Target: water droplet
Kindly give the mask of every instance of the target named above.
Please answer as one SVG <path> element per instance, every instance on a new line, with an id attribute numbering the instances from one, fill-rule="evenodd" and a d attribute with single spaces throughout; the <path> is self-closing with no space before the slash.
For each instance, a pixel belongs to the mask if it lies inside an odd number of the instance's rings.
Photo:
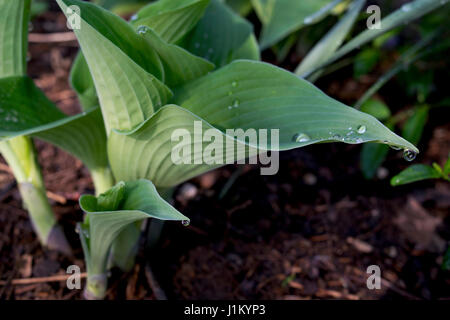
<path id="1" fill-rule="evenodd" d="M 130 19 L 130 21 L 133 21 L 138 19 L 138 15 L 136 14 L 134 14 Z"/>
<path id="2" fill-rule="evenodd" d="M 401 11 L 408 12 L 411 10 L 411 6 L 408 2 L 408 4 L 403 5 L 401 9 L 403 10 Z"/>
<path id="3" fill-rule="evenodd" d="M 311 139 L 307 134 L 303 133 L 299 133 L 294 135 L 293 140 L 298 143 L 302 143 L 310 141 Z"/>
<path id="4" fill-rule="evenodd" d="M 417 155 L 417 153 L 411 150 L 407 149 L 406 149 L 403 154 L 403 156 L 405 160 L 410 162 L 414 160 L 415 160 L 415 159 Z"/>
<path id="5" fill-rule="evenodd" d="M 144 26 L 139 26 L 137 30 L 138 34 L 144 34 L 148 32 L 148 27 Z"/>
<path id="6" fill-rule="evenodd" d="M 357 128 L 357 132 L 360 134 L 364 134 L 366 131 L 366 126 L 362 125 Z"/>
<path id="7" fill-rule="evenodd" d="M 352 130 L 352 127 L 349 127 L 348 130 Z"/>
<path id="8" fill-rule="evenodd" d="M 364 141 L 360 138 L 356 138 L 355 141 L 355 142 L 359 144 L 363 142 Z"/>
<path id="9" fill-rule="evenodd" d="M 350 136 L 354 134 L 354 131 L 351 131 L 349 132 L 345 135 Z"/>
<path id="10" fill-rule="evenodd" d="M 237 87 L 237 82 L 235 81 L 233 81 L 231 85 L 233 86 L 231 87 Z"/>
<path id="11" fill-rule="evenodd" d="M 313 21 L 314 20 L 313 17 L 309 16 L 310 17 L 306 17 L 303 22 L 305 25 L 311 24 Z"/>
<path id="12" fill-rule="evenodd" d="M 181 222 L 184 227 L 188 227 L 190 225 L 190 221 L 188 220 L 184 220 Z"/>
<path id="13" fill-rule="evenodd" d="M 239 100 L 235 100 L 233 104 L 233 105 L 235 108 L 239 107 L 240 101 Z"/>
<path id="14" fill-rule="evenodd" d="M 341 139 L 341 135 L 337 134 L 336 133 L 333 137 L 333 139 L 338 140 L 340 140 Z"/>

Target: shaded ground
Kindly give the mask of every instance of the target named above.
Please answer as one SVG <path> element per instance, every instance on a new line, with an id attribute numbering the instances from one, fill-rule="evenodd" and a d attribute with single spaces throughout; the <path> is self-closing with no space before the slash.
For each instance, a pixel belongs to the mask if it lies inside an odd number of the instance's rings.
<path id="1" fill-rule="evenodd" d="M 181 186 L 175 194 L 177 208 L 192 219 L 188 228 L 176 223 L 167 223 L 157 247 L 147 254 L 141 251 L 136 268 L 126 275 L 113 271 L 109 298 L 154 299 L 153 285 L 148 280 L 148 264 L 152 268 L 156 279 L 169 298 L 174 299 L 418 299 L 450 299 L 450 274 L 441 270 L 442 256 L 450 237 L 450 190 L 448 184 L 438 181 L 425 182 L 399 188 L 389 187 L 389 178 L 408 165 L 397 152 L 392 151 L 376 181 L 364 181 L 358 167 L 360 147 L 340 144 L 314 146 L 281 154 L 281 169 L 277 176 L 260 176 L 258 167 L 251 166 L 229 166 L 205 175 Z M 75 250 L 75 259 L 42 250 L 33 233 L 26 212 L 22 209 L 19 194 L 8 168 L 1 161 L 0 168 L 0 282 L 0 299 L 80 299 L 80 291 L 67 289 L 63 281 L 12 286 L 12 279 L 63 275 L 70 264 L 77 264 L 84 270 L 83 256 L 74 226 L 82 217 L 77 201 L 80 194 L 94 191 L 87 171 L 78 160 L 43 142 L 36 142 L 52 204 Z M 60 45 L 32 44 L 29 73 L 52 100 L 68 113 L 73 114 L 79 110 L 77 101 L 67 82 L 68 71 L 77 48 L 71 44 Z M 450 146 L 450 126 L 436 110 L 431 116 L 419 157 L 417 163 L 445 162 Z M 330 95 L 345 102 L 359 96 L 372 79 L 356 82 L 343 72 L 339 81 L 326 79 L 320 84 Z M 61 16 L 49 13 L 37 22 L 33 32 L 63 31 L 64 21 Z M 367 290 L 366 282 L 368 265 L 380 265 L 383 277 L 382 290 Z M 398 89 L 389 85 L 381 93 L 386 100 L 402 108 L 407 106 L 389 93 Z M 226 193 L 225 185 L 231 178 L 237 178 Z"/>

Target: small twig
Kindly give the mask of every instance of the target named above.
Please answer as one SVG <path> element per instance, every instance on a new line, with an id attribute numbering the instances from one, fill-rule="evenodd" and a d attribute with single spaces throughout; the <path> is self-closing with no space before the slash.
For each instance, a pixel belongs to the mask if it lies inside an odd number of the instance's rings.
<path id="1" fill-rule="evenodd" d="M 67 275 L 58 275 L 46 277 L 32 278 L 14 279 L 10 281 L 0 281 L 0 285 L 3 286 L 8 284 L 15 285 L 23 285 L 39 283 L 52 282 L 56 282 L 65 281 L 73 275 L 69 274 Z M 87 277 L 87 273 L 81 273 L 79 278 L 85 278 Z"/>
<path id="2" fill-rule="evenodd" d="M 36 43 L 49 43 L 66 42 L 70 42 L 78 40 L 73 32 L 60 32 L 58 33 L 31 33 L 28 38 L 29 42 Z"/>
<path id="3" fill-rule="evenodd" d="M 49 199 L 53 200 L 58 203 L 63 204 L 63 205 L 67 203 L 67 199 L 66 198 L 62 196 L 47 190 L 46 194 Z"/>
<path id="4" fill-rule="evenodd" d="M 145 272 L 147 279 L 148 282 L 157 300 L 167 300 L 167 297 L 165 293 L 159 285 L 154 276 L 150 266 L 147 264 L 145 268 Z"/>

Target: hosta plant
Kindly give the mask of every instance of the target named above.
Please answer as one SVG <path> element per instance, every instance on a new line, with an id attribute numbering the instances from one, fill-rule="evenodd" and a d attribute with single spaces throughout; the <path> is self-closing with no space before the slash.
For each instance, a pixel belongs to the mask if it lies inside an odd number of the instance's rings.
<path id="1" fill-rule="evenodd" d="M 161 0 L 144 7 L 128 22 L 95 5 L 75 0 L 57 0 L 64 13 L 71 5 L 80 7 L 80 27 L 74 30 L 82 51 L 77 69 L 84 70 L 85 82 L 79 84 L 80 91 L 97 94 L 105 125 L 109 165 L 118 184 L 99 197 L 85 196 L 79 201 L 87 216 L 80 228 L 88 269 L 87 297 L 100 299 L 105 295 L 108 254 L 112 246 L 122 248 L 122 256 L 134 243 L 126 244 L 117 242 L 132 241 L 129 230 L 139 230 L 139 221 L 149 217 L 166 220 L 179 220 L 187 224 L 189 219 L 174 209 L 157 194 L 221 165 L 198 162 L 185 164 L 174 163 L 170 157 L 175 144 L 170 139 L 174 130 L 181 129 L 194 134 L 196 121 L 205 129 L 215 129 L 215 137 L 235 150 L 234 161 L 239 160 L 254 152 L 262 152 L 266 149 L 282 151 L 318 143 L 337 142 L 356 144 L 368 142 L 384 143 L 404 149 L 407 154 L 419 152 L 413 145 L 393 133 L 373 117 L 346 106 L 327 96 L 313 85 L 289 72 L 259 61 L 259 50 L 250 24 L 220 1 L 194 0 Z M 279 144 L 251 145 L 243 137 L 227 135 L 226 129 L 279 129 Z M 192 144 L 192 157 L 200 160 L 203 154 Z"/>
<path id="2" fill-rule="evenodd" d="M 375 118 L 330 98 L 308 81 L 275 66 L 259 61 L 259 48 L 252 25 L 219 0 L 162 0 L 145 5 L 129 22 L 95 4 L 76 0 L 56 0 L 72 25 L 79 42 L 81 50 L 74 63 L 70 80 L 84 108 L 83 113 L 70 117 L 66 116 L 35 87 L 31 79 L 22 76 L 0 81 L 0 89 L 11 96 L 4 108 L 16 111 L 22 122 L 12 122 L 4 117 L 1 122 L 1 136 L 5 140 L 18 136 L 31 135 L 57 145 L 81 159 L 92 173 L 97 196 L 84 195 L 79 202 L 86 215 L 78 227 L 86 262 L 88 275 L 85 296 L 92 299 L 104 298 L 106 292 L 108 268 L 114 264 L 126 270 L 132 263 L 142 221 L 148 218 L 177 221 L 187 225 L 190 220 L 165 201 L 171 189 L 191 178 L 231 162 L 240 161 L 252 155 L 289 150 L 318 143 L 336 142 L 353 144 L 380 143 L 403 149 L 407 157 L 419 152 L 415 146 L 392 132 Z M 278 130 L 278 140 L 260 139 L 254 144 L 236 130 L 255 129 L 261 139 L 264 130 Z M 200 136 L 200 146 L 191 140 L 173 141 L 173 134 L 178 130 L 195 137 L 200 129 L 214 133 L 207 138 Z M 206 150 L 222 161 L 212 162 L 201 161 Z M 208 148 L 213 139 L 224 147 L 213 151 Z M 173 161 L 172 156 L 175 149 L 181 157 L 181 161 Z M 71 10 L 70 6 L 77 6 L 80 10 Z"/>

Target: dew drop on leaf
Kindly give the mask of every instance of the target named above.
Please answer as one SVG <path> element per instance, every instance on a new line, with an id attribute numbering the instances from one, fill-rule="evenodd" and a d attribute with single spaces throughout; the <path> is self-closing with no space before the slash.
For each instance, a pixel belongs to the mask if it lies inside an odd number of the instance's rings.
<path id="1" fill-rule="evenodd" d="M 360 134 L 364 134 L 366 131 L 366 126 L 362 125 L 357 128 L 357 132 Z"/>
<path id="2" fill-rule="evenodd" d="M 138 34 L 144 34 L 148 32 L 148 27 L 144 26 L 139 26 L 137 30 Z"/>
<path id="3" fill-rule="evenodd" d="M 184 220 L 181 222 L 183 226 L 188 227 L 190 225 L 190 221 L 188 220 Z"/>
<path id="4" fill-rule="evenodd" d="M 302 143 L 310 141 L 311 139 L 307 134 L 303 133 L 299 133 L 294 135 L 293 140 L 298 143 Z"/>
<path id="5" fill-rule="evenodd" d="M 407 161 L 411 162 L 411 161 L 415 160 L 415 159 L 417 155 L 417 153 L 411 150 L 406 149 L 403 154 L 404 159 Z"/>
<path id="6" fill-rule="evenodd" d="M 233 81 L 231 85 L 233 86 L 231 87 L 237 87 L 237 82 L 235 81 Z"/>

